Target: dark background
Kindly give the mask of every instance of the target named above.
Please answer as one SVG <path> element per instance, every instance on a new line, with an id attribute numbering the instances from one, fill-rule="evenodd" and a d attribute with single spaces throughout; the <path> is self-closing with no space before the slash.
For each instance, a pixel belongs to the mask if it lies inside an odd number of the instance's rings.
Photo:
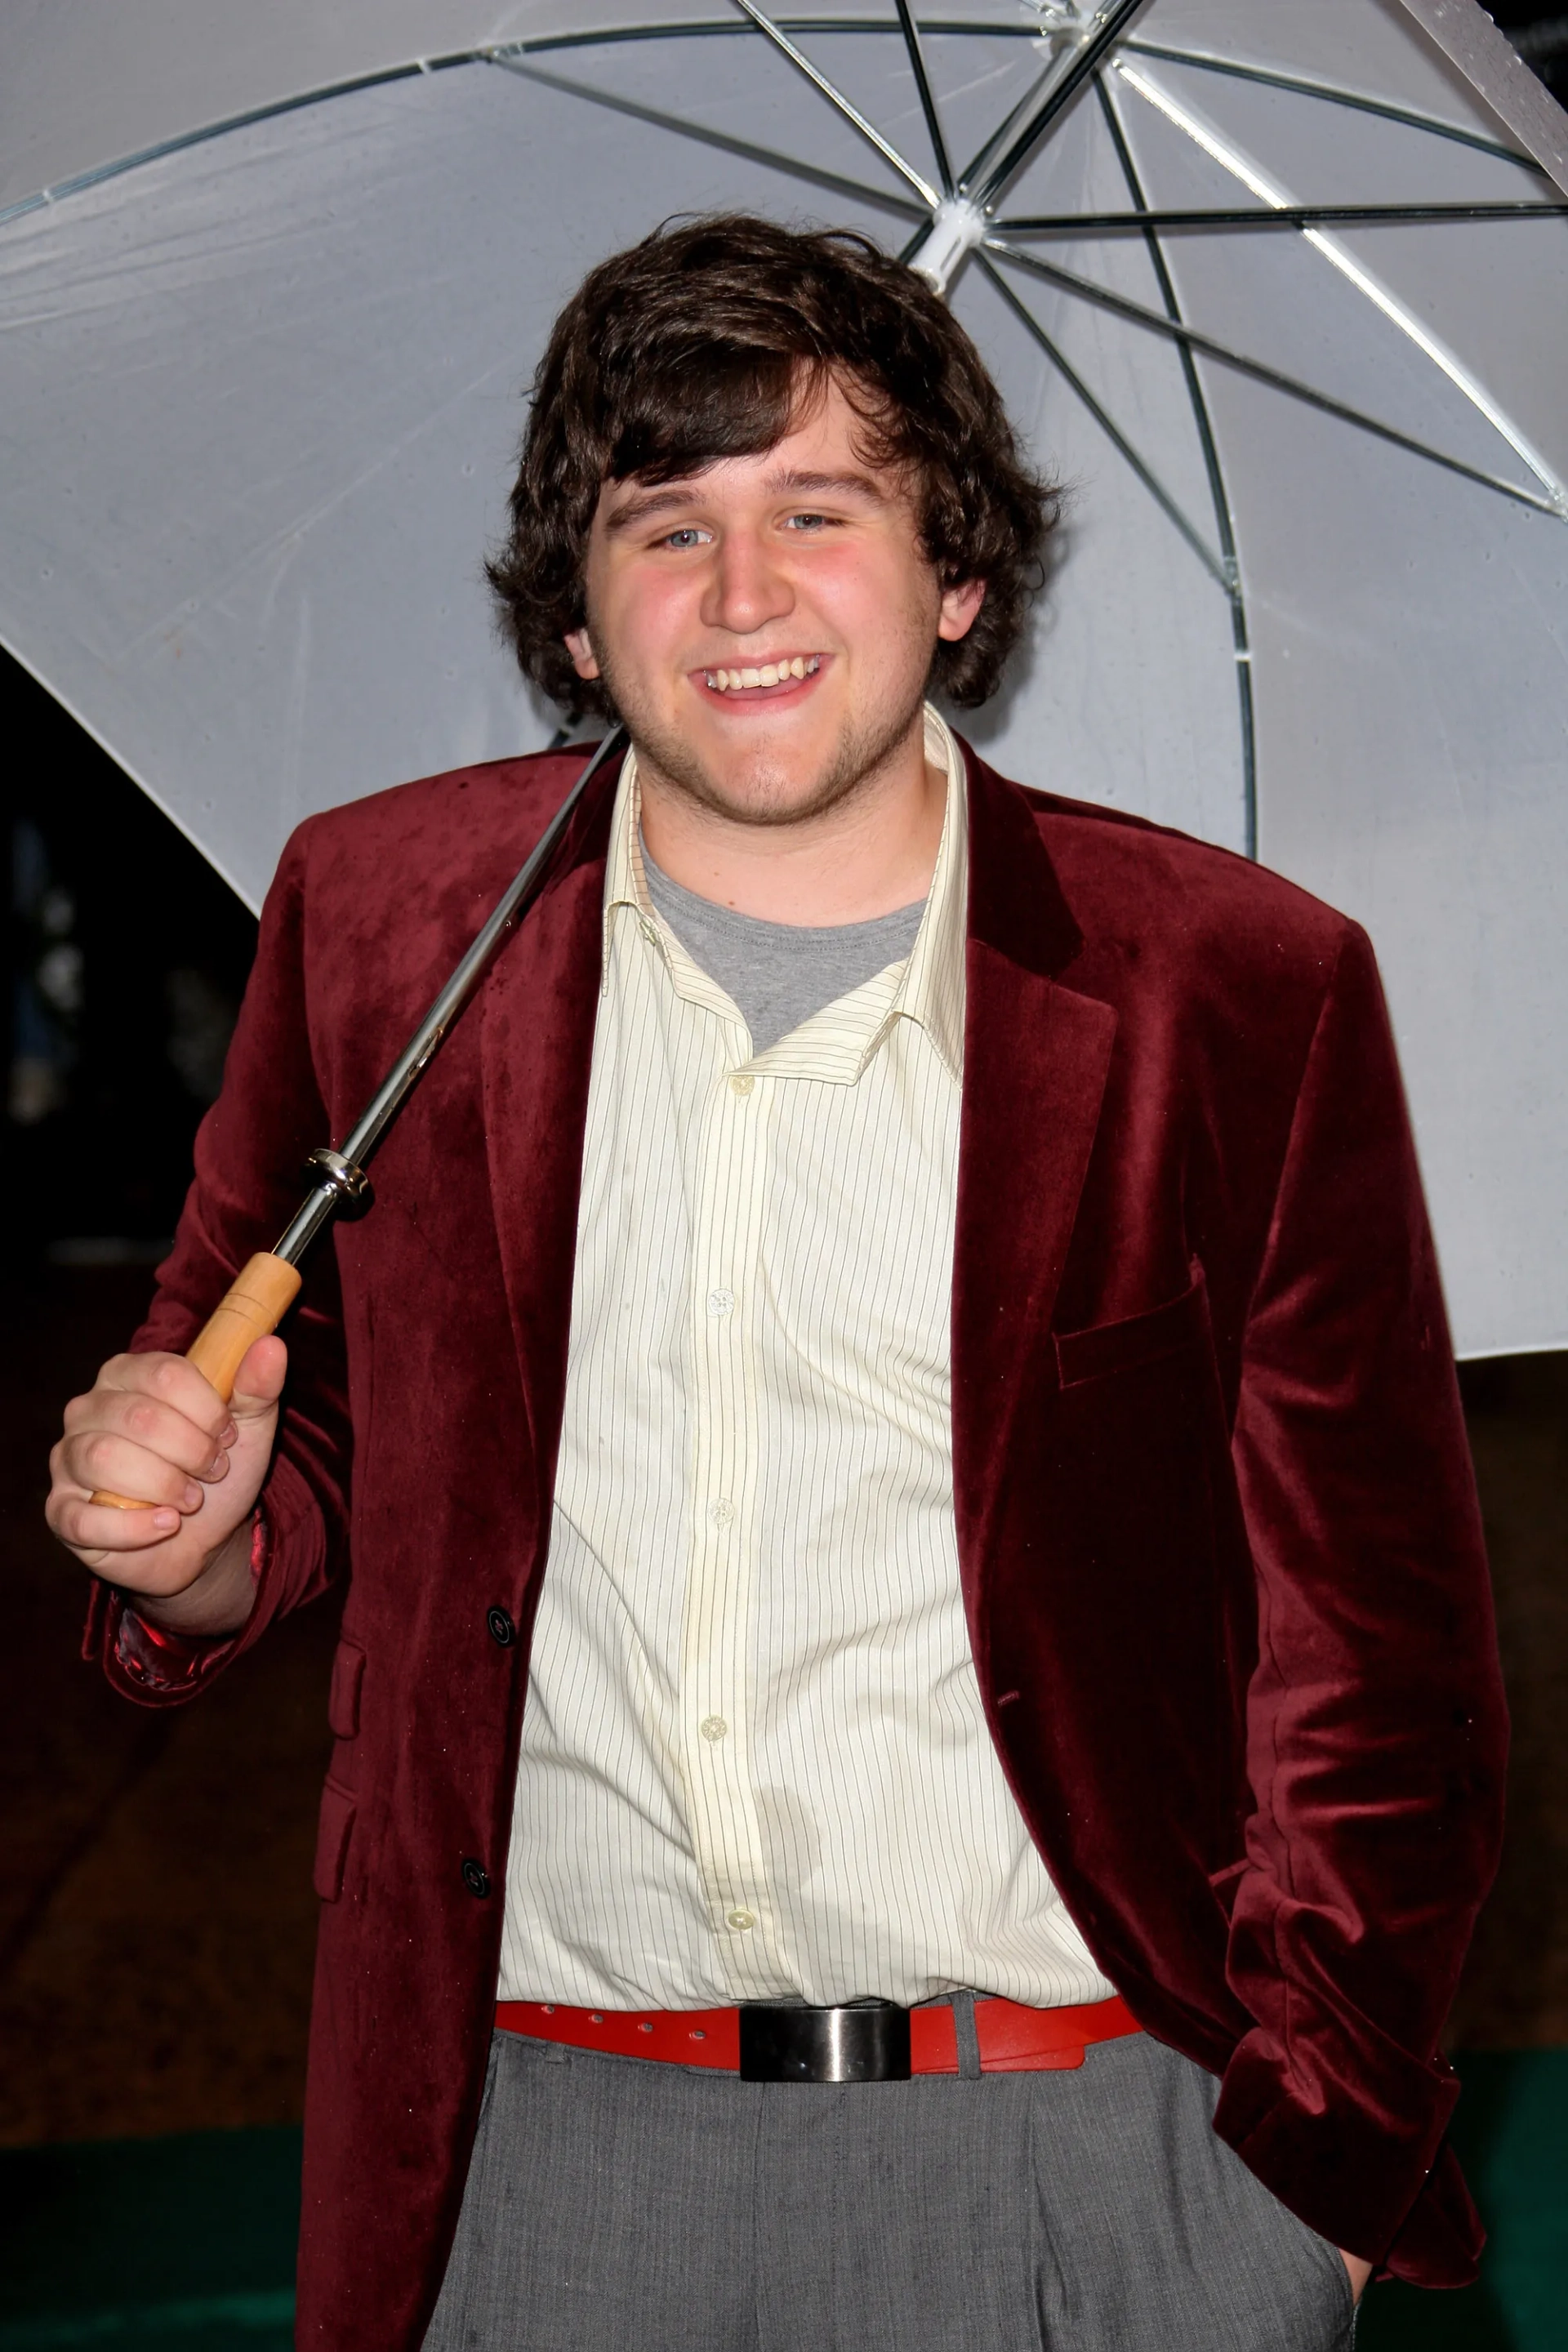
<path id="1" fill-rule="evenodd" d="M 1525 0 L 1525 5 L 1492 5 L 1488 12 L 1510 34 L 1514 45 L 1561 103 L 1568 106 L 1568 14 L 1551 5 L 1531 5 Z"/>

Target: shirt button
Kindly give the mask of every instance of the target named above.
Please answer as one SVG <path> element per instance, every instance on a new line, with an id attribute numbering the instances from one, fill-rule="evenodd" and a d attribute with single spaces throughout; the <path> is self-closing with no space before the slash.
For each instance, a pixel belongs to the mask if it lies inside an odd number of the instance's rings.
<path id="1" fill-rule="evenodd" d="M 750 1096 L 753 1090 L 755 1080 L 752 1072 L 741 1071 L 731 1075 L 729 1083 L 732 1092 L 736 1097 L 744 1097 Z"/>
<path id="2" fill-rule="evenodd" d="M 735 1506 L 730 1498 L 721 1497 L 710 1507 L 710 1517 L 714 1525 L 721 1528 L 730 1526 L 735 1517 Z"/>
<path id="3" fill-rule="evenodd" d="M 717 1288 L 708 1293 L 707 1307 L 710 1315 L 716 1318 L 730 1314 L 735 1304 L 735 1295 L 732 1290 L 726 1288 Z"/>
<path id="4" fill-rule="evenodd" d="M 750 1910 L 743 1907 L 737 1907 L 726 1913 L 726 1922 L 731 1928 L 739 1931 L 749 1930 L 756 1925 L 755 1915 Z"/>
<path id="5" fill-rule="evenodd" d="M 701 1736 L 710 1742 L 716 1743 L 725 1738 L 729 1727 L 726 1719 L 720 1716 L 711 1715 L 703 1718 L 700 1726 Z"/>
<path id="6" fill-rule="evenodd" d="M 489 1635 L 499 1647 L 507 1648 L 512 1645 L 516 1638 L 516 1627 L 509 1612 L 498 1605 L 493 1605 L 487 1611 L 486 1622 Z"/>
<path id="7" fill-rule="evenodd" d="M 462 1879 L 469 1893 L 479 1899 L 488 1898 L 491 1892 L 491 1883 L 488 1873 L 478 1860 L 465 1857 L 461 1865 Z"/>

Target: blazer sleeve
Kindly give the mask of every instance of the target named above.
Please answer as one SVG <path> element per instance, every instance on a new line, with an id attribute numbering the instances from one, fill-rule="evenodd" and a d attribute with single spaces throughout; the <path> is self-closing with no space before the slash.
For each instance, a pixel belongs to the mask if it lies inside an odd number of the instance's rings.
<path id="1" fill-rule="evenodd" d="M 1479 2232 L 1443 2133 L 1458 2088 L 1438 2046 L 1475 1919 L 1499 1858 L 1507 1726 L 1479 1515 L 1437 1271 L 1385 1005 L 1369 941 L 1351 927 L 1322 1003 L 1298 1097 L 1266 1249 L 1246 1325 L 1233 1452 L 1258 1587 L 1259 1651 L 1247 1701 L 1247 1757 L 1253 1802 L 1228 1949 L 1230 1984 L 1254 2021 L 1226 2074 L 1215 2126 L 1275 2193 L 1341 2246 L 1438 2285 L 1461 2241 Z"/>
<path id="2" fill-rule="evenodd" d="M 193 1182 L 147 1318 L 131 1342 L 132 1349 L 184 1350 L 249 1255 L 274 1245 L 304 1192 L 304 1158 L 332 1132 L 312 1055 L 306 970 L 306 902 L 311 830 L 309 820 L 289 840 L 262 911 L 257 956 L 226 1065 L 222 1091 L 197 1133 Z M 255 1642 L 275 1617 L 317 1596 L 345 1562 L 352 1444 L 342 1314 L 334 1254 L 319 1247 L 310 1265 L 301 1298 L 282 1329 L 290 1359 L 274 1457 L 261 1496 L 253 1554 L 257 1601 L 248 1623 L 230 1641 L 177 1645 L 168 1675 L 148 1670 L 147 1643 L 121 1638 L 127 1602 L 110 1584 L 94 1583 L 83 1649 L 125 1695 L 144 1704 L 180 1704 Z"/>

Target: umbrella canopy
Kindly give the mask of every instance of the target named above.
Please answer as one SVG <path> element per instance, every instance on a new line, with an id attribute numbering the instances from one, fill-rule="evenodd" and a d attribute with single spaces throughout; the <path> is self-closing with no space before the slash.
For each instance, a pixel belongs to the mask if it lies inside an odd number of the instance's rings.
<path id="1" fill-rule="evenodd" d="M 0 37 L 0 635 L 255 904 L 300 816 L 416 773 L 544 744 L 561 716 L 530 700 L 493 635 L 479 559 L 500 535 L 524 387 L 554 312 L 590 264 L 675 212 L 732 206 L 863 229 L 944 283 L 1039 459 L 1072 487 L 1061 558 L 1006 692 L 966 727 L 991 760 L 1024 781 L 1147 814 L 1267 861 L 1368 923 L 1387 976 L 1459 1348 L 1466 1354 L 1568 1344 L 1564 905 L 1568 410 L 1568 123 L 1468 0 L 954 0 L 915 19 L 904 0 L 840 0 L 771 16 L 751 2 L 337 0 L 331 9 L 187 0 L 54 0 L 8 11 Z"/>

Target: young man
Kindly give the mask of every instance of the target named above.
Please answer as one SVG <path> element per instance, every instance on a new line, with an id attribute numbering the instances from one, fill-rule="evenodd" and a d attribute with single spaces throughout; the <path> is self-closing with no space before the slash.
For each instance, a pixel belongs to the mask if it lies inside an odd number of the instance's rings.
<path id="1" fill-rule="evenodd" d="M 179 1701 L 352 1560 L 317 1868 L 322 1916 L 307 2132 L 300 2342 L 333 2350 L 479 2347 L 1143 2352 L 1175 2342 L 1252 2352 L 1344 2344 L 1370 2267 L 1437 2285 L 1472 2276 L 1480 2232 L 1443 2135 L 1455 2091 L 1437 2038 L 1497 1844 L 1503 1724 L 1478 1521 L 1438 1286 L 1375 968 L 1354 926 L 1237 857 L 993 775 L 924 701 L 984 699 L 1016 635 L 1051 517 L 973 346 L 919 280 L 859 241 L 730 218 L 665 231 L 595 271 L 560 320 L 540 375 L 498 585 L 525 668 L 626 720 L 633 750 L 579 813 L 550 883 L 376 1162 L 377 1206 L 313 1268 L 289 1334 L 252 1349 L 230 1414 L 178 1354 L 242 1261 L 286 1220 L 306 1150 L 344 1130 L 569 782 L 581 753 L 466 770 L 312 819 L 292 840 L 267 907 L 255 976 L 152 1320 L 66 1414 L 50 1523 L 99 1578 L 91 1641 L 116 1682 L 149 1704 Z M 144 1515 L 91 1506 L 94 1486 L 146 1498 Z"/>

